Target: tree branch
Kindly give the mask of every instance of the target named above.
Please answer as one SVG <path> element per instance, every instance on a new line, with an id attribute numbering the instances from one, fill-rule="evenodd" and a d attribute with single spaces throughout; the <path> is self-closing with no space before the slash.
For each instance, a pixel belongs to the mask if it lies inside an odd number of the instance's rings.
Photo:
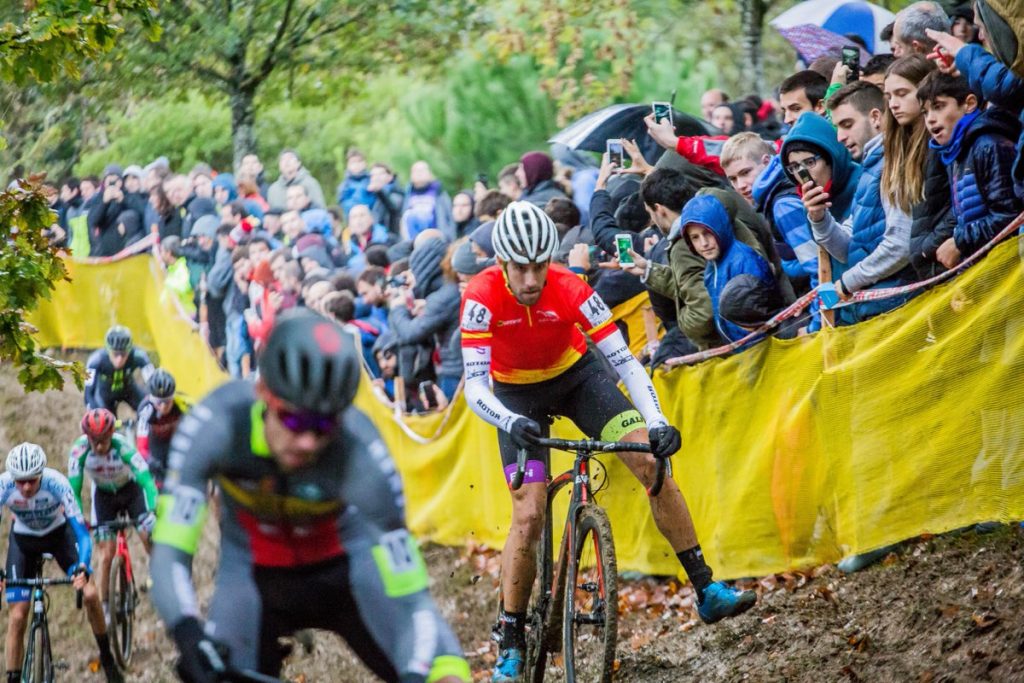
<path id="1" fill-rule="evenodd" d="M 243 81 L 243 87 L 249 87 L 253 88 L 261 82 L 272 72 L 276 62 L 276 53 L 282 39 L 288 27 L 292 10 L 294 6 L 294 0 L 287 0 L 285 11 L 276 33 L 260 66 L 256 71 L 256 73 L 251 75 Z"/>
<path id="2" fill-rule="evenodd" d="M 346 18 L 331 25 L 325 27 L 311 36 L 291 43 L 290 46 L 293 49 L 304 47 L 326 36 L 337 32 L 347 27 L 362 17 L 361 13 Z"/>

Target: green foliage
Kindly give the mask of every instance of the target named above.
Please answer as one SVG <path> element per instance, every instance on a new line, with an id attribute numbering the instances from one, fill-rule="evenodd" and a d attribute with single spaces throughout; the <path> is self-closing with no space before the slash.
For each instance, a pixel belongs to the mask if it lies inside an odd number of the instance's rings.
<path id="1" fill-rule="evenodd" d="M 167 98 L 148 101 L 111 114 L 103 136 L 109 143 L 88 148 L 82 155 L 75 170 L 78 175 L 100 174 L 105 165 L 112 162 L 145 164 L 161 155 L 167 156 L 174 168 L 187 170 L 202 160 L 218 168 L 229 168 L 231 160 L 230 118 L 226 105 L 212 103 L 200 95 L 194 93 L 185 99 Z"/>
<path id="2" fill-rule="evenodd" d="M 80 388 L 85 378 L 81 364 L 62 362 L 37 353 L 31 326 L 24 322 L 25 313 L 33 309 L 41 297 L 48 297 L 56 281 L 68 277 L 62 262 L 50 245 L 44 233 L 55 221 L 40 187 L 43 176 L 37 175 L 26 181 L 21 179 L 0 194 L 0 359 L 11 362 L 19 368 L 19 380 L 28 391 L 63 387 L 63 372 L 68 372 Z M 108 0 L 98 3 L 87 0 L 30 0 L 19 9 L 8 5 L 0 11 L 0 78 L 21 88 L 62 79 L 76 80 L 80 75 L 82 66 L 111 49 L 117 36 L 123 32 L 126 16 L 137 17 L 147 36 L 156 37 L 160 34 L 151 14 L 157 0 Z M 0 147 L 6 146 L 0 137 Z"/>
<path id="3" fill-rule="evenodd" d="M 7 21 L 0 26 L 0 76 L 21 86 L 35 82 L 49 82 L 61 76 L 77 79 L 80 75 L 82 66 L 113 47 L 115 38 L 124 31 L 123 23 L 126 15 L 138 17 L 146 34 L 152 37 L 159 37 L 159 29 L 154 20 L 152 12 L 157 6 L 156 0 L 107 0 L 103 2 L 88 0 L 35 0 L 26 3 L 23 11 L 8 12 Z"/>
<path id="4" fill-rule="evenodd" d="M 63 372 L 68 371 L 80 389 L 84 380 L 84 370 L 80 364 L 59 361 L 36 352 L 36 345 L 31 335 L 34 330 L 24 321 L 26 313 L 35 308 L 40 298 L 49 298 L 55 282 L 68 277 L 62 261 L 43 233 L 56 219 L 39 187 L 40 177 L 20 182 L 0 193 L 0 360 L 19 366 L 19 380 L 28 391 L 62 387 L 64 382 Z"/>
<path id="5" fill-rule="evenodd" d="M 403 108 L 416 134 L 407 146 L 395 149 L 396 161 L 404 167 L 419 157 L 430 161 L 436 174 L 447 182 L 450 188 L 470 186 L 478 173 L 486 171 L 493 180 L 502 166 L 516 160 L 526 151 L 545 148 L 548 137 L 557 131 L 555 103 L 539 88 L 537 74 L 529 57 L 520 56 L 503 63 L 470 58 L 459 60 L 443 83 L 423 87 L 407 96 Z"/>

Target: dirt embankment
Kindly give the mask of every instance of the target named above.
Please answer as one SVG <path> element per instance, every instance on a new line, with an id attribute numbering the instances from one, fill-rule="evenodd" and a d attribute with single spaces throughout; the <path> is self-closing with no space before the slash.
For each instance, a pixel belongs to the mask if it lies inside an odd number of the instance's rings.
<path id="1" fill-rule="evenodd" d="M 1024 681 L 1024 535 L 1018 527 L 1003 527 L 991 534 L 966 533 L 913 542 L 878 566 L 847 578 L 830 567 L 762 579 L 755 586 L 763 596 L 749 614 L 708 628 L 696 621 L 690 589 L 654 579 L 624 582 L 620 591 L 619 671 L 616 680 L 626 682 L 685 681 Z M 429 546 L 425 551 L 438 604 L 459 635 L 479 680 L 487 679 L 495 654 L 488 639 L 495 608 L 496 560 L 493 553 Z M 9 368 L 0 368 L 0 458 L 13 445 L 27 439 L 44 446 L 53 465 L 66 470 L 66 449 L 77 435 L 83 407 L 80 393 L 74 390 L 24 395 Z M 72 597 L 54 592 L 51 615 L 57 656 L 68 666 L 60 678 L 73 681 L 102 680 L 89 666 L 96 650 L 83 616 L 74 610 Z M 289 676 L 298 681 L 358 682 L 371 680 L 338 638 L 317 633 L 312 654 L 297 654 L 286 668 Z M 173 681 L 174 649 L 144 595 L 137 625 L 137 651 L 132 680 L 143 682 Z M 203 601 L 209 598 L 216 557 L 217 529 L 210 523 L 197 558 L 195 575 Z M 144 552 L 136 542 L 132 548 L 142 577 L 146 576 Z M 6 520 L 0 550 L 6 554 Z"/>

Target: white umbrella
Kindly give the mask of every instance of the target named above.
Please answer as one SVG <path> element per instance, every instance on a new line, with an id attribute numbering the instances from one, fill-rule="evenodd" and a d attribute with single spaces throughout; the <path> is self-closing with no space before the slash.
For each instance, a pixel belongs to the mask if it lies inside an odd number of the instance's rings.
<path id="1" fill-rule="evenodd" d="M 879 37 L 881 30 L 895 19 L 895 14 L 884 8 L 863 0 L 806 0 L 771 20 L 770 24 L 778 29 L 785 29 L 804 24 L 813 24 L 838 34 L 855 33 L 865 40 L 869 52 L 876 54 L 885 53 L 889 51 Z"/>

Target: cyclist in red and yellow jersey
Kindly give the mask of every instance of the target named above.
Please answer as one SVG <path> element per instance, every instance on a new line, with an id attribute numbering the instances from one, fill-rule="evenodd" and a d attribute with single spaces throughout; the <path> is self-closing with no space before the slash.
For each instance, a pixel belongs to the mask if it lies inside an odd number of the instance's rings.
<path id="1" fill-rule="evenodd" d="M 542 210 L 527 202 L 514 202 L 499 215 L 492 239 L 499 262 L 472 278 L 463 296 L 461 326 L 467 403 L 483 419 L 498 428 L 499 449 L 508 480 L 515 471 L 517 449 L 526 447 L 529 453 L 523 487 L 513 493 L 513 524 L 502 555 L 501 646 L 492 681 L 522 680 L 526 612 L 535 570 L 536 545 L 542 533 L 546 510 L 547 452 L 536 445 L 539 438 L 548 434 L 549 417 L 568 417 L 589 437 L 609 441 L 651 442 L 653 455 L 621 452 L 619 457 L 647 489 L 654 483 L 656 458 L 668 458 L 681 447 L 680 435 L 664 415 L 651 380 L 629 349 L 606 304 L 594 290 L 570 271 L 550 262 L 559 242 L 554 224 Z M 744 612 L 754 604 L 755 595 L 712 581 L 712 571 L 704 561 L 688 508 L 677 485 L 670 479 L 650 502 L 655 522 L 672 547 L 697 591 L 700 618 L 709 623 Z M 588 350 L 587 335 L 622 380 L 633 402 L 626 398 L 594 352 Z"/>

